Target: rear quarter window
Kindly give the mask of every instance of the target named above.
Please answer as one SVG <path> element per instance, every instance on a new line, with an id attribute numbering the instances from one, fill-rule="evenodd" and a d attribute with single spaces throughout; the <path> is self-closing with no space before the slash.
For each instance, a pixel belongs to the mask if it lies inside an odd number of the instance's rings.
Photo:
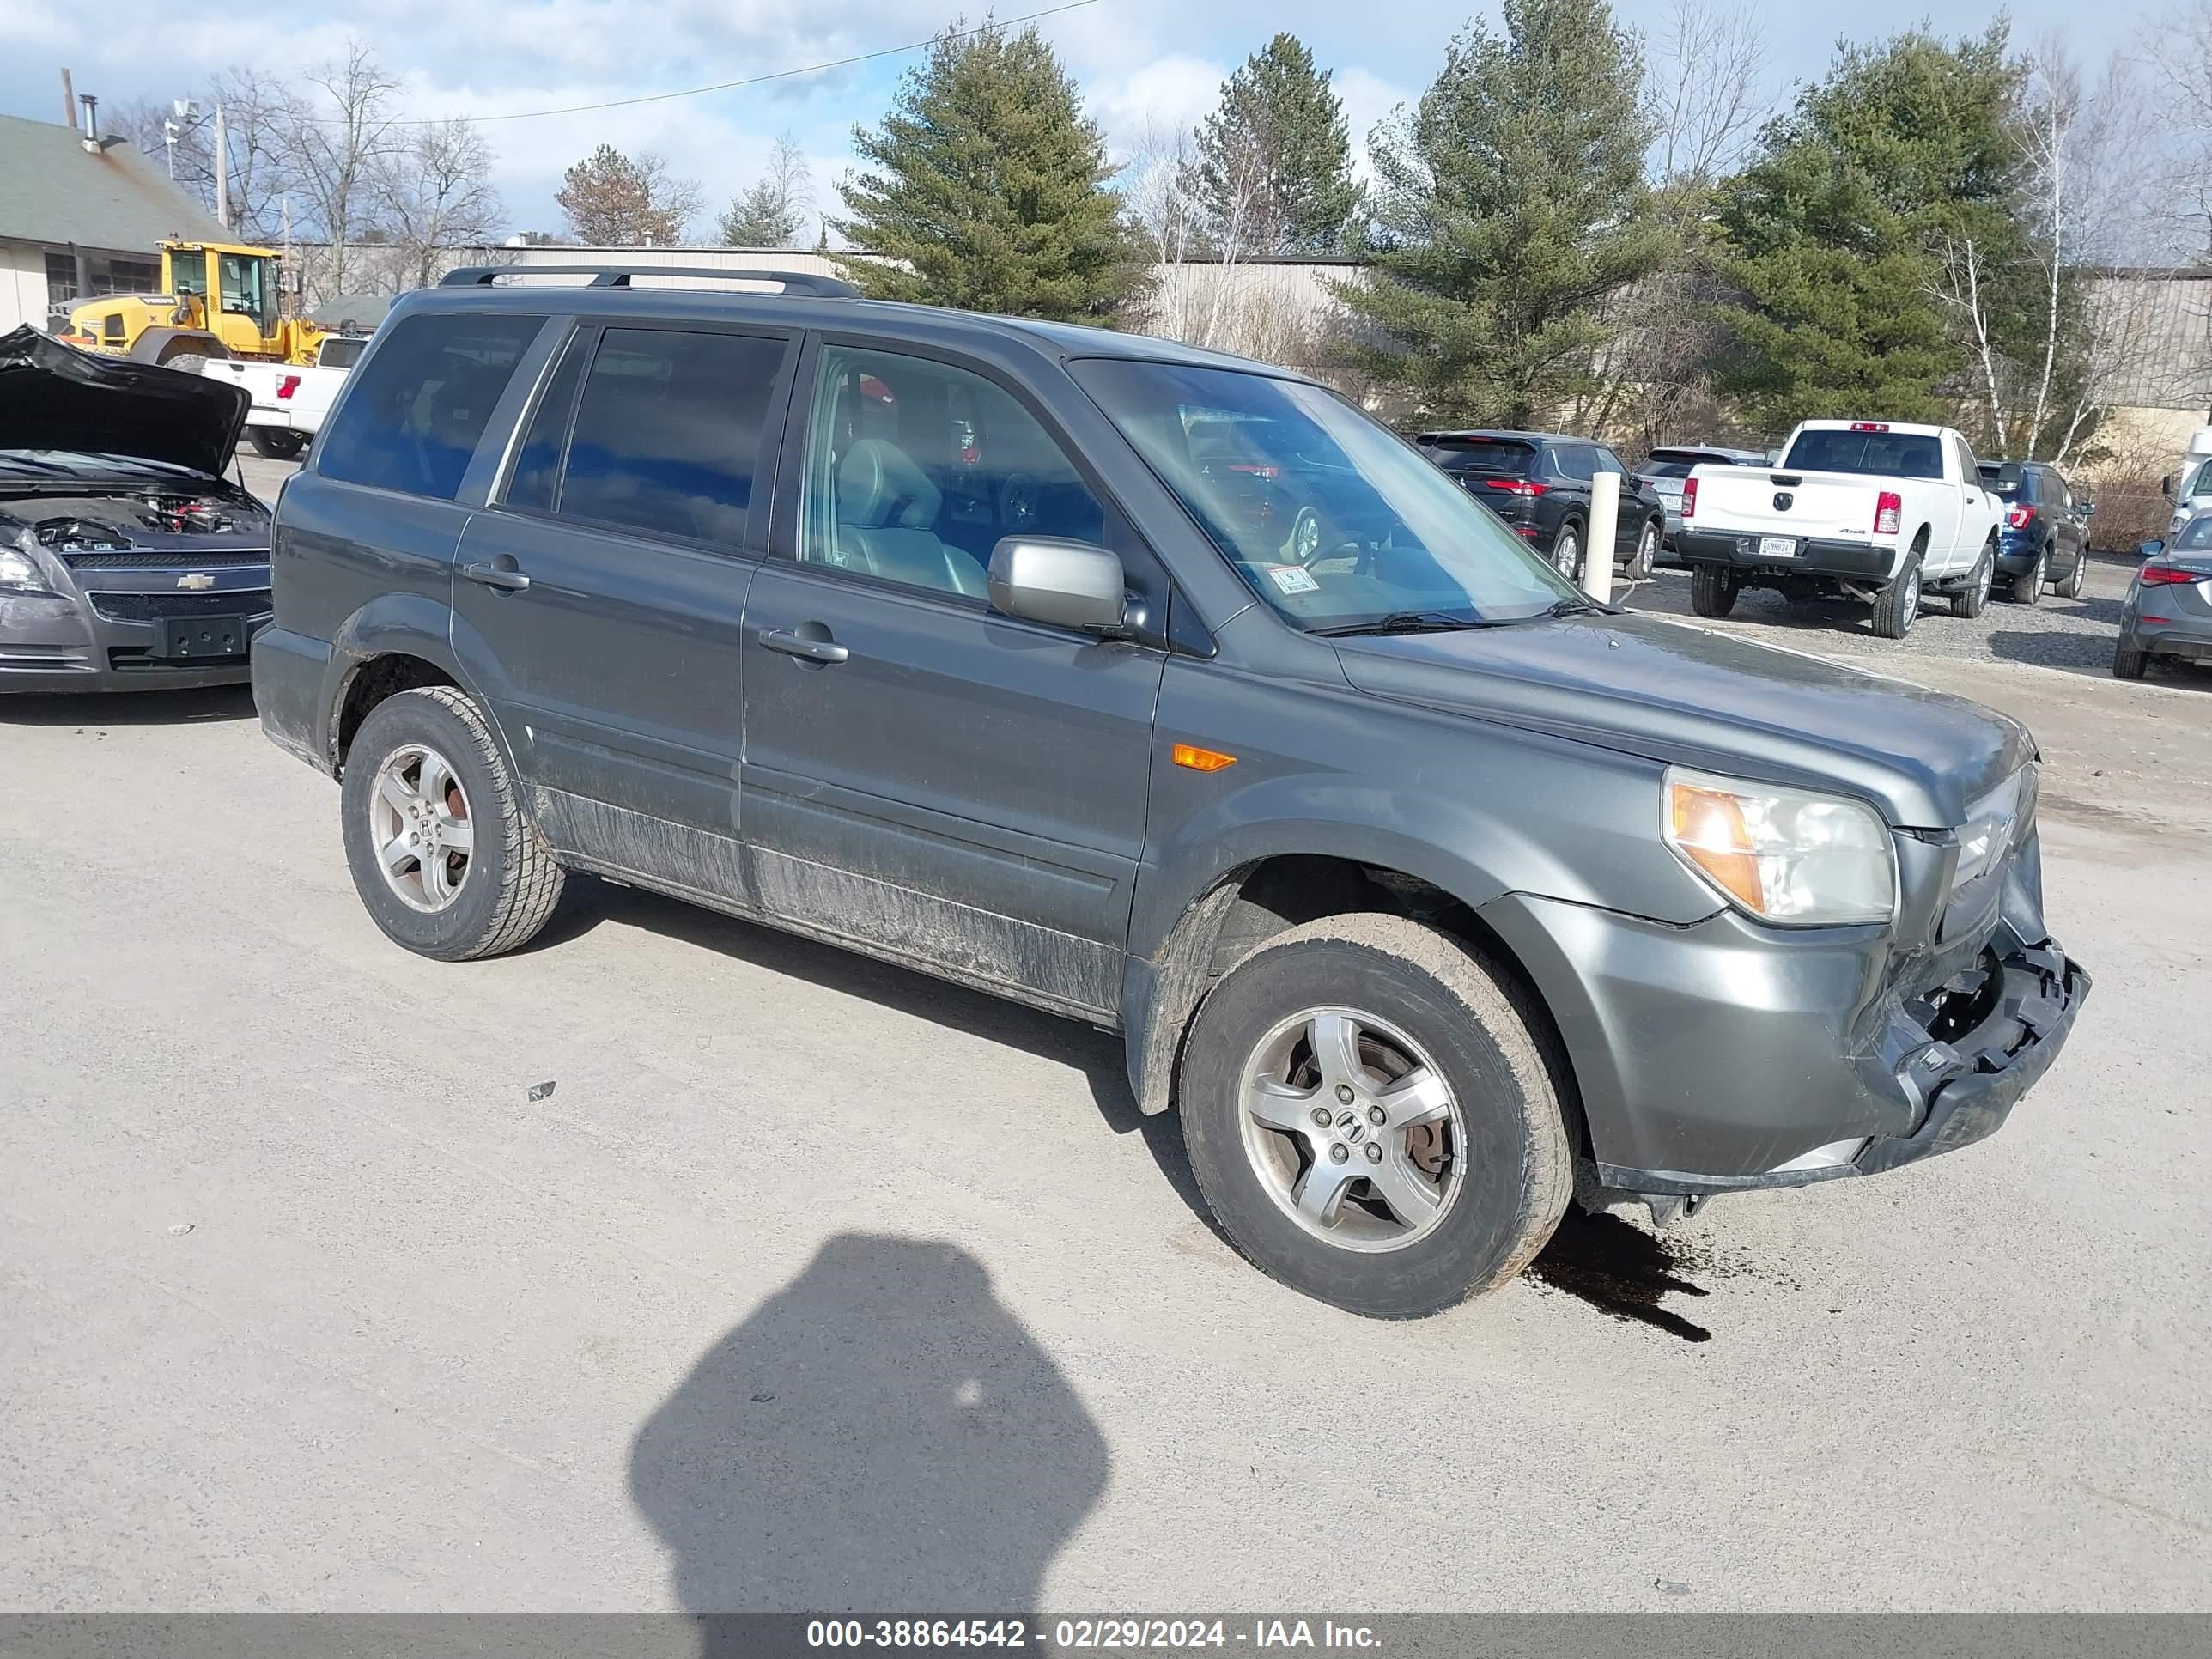
<path id="1" fill-rule="evenodd" d="M 319 439 L 318 470 L 324 477 L 439 500 L 453 501 L 517 364 L 547 319 L 537 314 L 453 313 L 404 318 L 354 375 L 339 416 Z"/>

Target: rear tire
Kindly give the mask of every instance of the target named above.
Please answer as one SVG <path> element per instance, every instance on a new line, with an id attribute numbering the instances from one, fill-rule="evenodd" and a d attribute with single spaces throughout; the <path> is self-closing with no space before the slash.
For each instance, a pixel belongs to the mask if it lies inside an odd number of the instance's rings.
<path id="1" fill-rule="evenodd" d="M 2124 635 L 2116 647 L 2112 671 L 2114 677 L 2125 679 L 2139 680 L 2144 678 L 2148 663 L 2148 653 L 2141 648 L 2131 646 Z"/>
<path id="2" fill-rule="evenodd" d="M 276 460 L 290 460 L 298 457 L 307 445 L 301 434 L 286 430 L 273 428 L 249 428 L 249 439 L 256 453 L 265 459 Z"/>
<path id="3" fill-rule="evenodd" d="M 2013 578 L 2010 597 L 2014 602 L 2033 606 L 2039 604 L 2046 580 L 2050 550 L 2047 547 L 2039 550 L 2030 568 Z"/>
<path id="4" fill-rule="evenodd" d="M 497 955 L 522 946 L 542 928 L 561 896 L 566 873 L 524 811 L 517 791 L 477 706 L 458 689 L 434 686 L 400 691 L 370 710 L 349 749 L 341 792 L 342 829 L 348 861 L 363 905 L 386 936 L 412 951 L 441 961 L 465 961 Z M 418 794 L 434 798 L 444 835 L 467 825 L 468 850 L 431 853 L 440 869 L 434 884 L 425 862 L 404 850 L 428 825 L 408 816 L 404 799 L 416 784 Z M 429 789 L 427 766 L 441 766 L 451 781 Z M 388 876 L 382 848 L 398 848 L 398 872 Z M 432 837 L 424 843 L 434 849 L 446 844 Z"/>
<path id="5" fill-rule="evenodd" d="M 1917 547 L 1908 554 L 1903 568 L 1882 589 L 1873 605 L 1874 630 L 1880 637 L 1894 640 L 1905 639 L 1918 613 L 1922 590 L 1922 551 Z"/>
<path id="6" fill-rule="evenodd" d="M 159 366 L 196 375 L 202 374 L 209 358 L 205 354 L 193 352 L 181 352 L 162 359 Z"/>
<path id="7" fill-rule="evenodd" d="M 1724 617 L 1733 611 L 1740 591 L 1739 585 L 1725 567 L 1701 562 L 1692 567 L 1692 602 L 1694 613 L 1704 617 Z"/>
<path id="8" fill-rule="evenodd" d="M 1516 1277 L 1552 1236 L 1573 1188 L 1569 1145 L 1558 1093 L 1530 1018 L 1505 976 L 1454 940 L 1400 915 L 1355 913 L 1328 918 L 1277 935 L 1243 960 L 1207 997 L 1193 1024 L 1177 1094 L 1193 1171 L 1213 1214 L 1237 1249 L 1266 1273 L 1302 1292 L 1370 1317 L 1417 1317 L 1434 1313 Z M 1345 1033 L 1350 1051 L 1322 1049 L 1324 1030 Z M 1395 1199 L 1410 1178 L 1427 1188 Z M 1398 1220 L 1401 1203 L 1416 1219 Z"/>

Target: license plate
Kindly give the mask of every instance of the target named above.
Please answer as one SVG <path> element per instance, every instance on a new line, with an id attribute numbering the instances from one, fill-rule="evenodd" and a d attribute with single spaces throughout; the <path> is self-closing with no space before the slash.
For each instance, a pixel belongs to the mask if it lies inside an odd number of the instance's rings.
<path id="1" fill-rule="evenodd" d="M 1784 537 L 1761 537 L 1759 540 L 1759 556 L 1764 559 L 1790 559 L 1796 556 L 1798 544 L 1796 538 Z"/>
<path id="2" fill-rule="evenodd" d="M 237 657 L 246 653 L 250 639 L 247 617 L 241 616 L 159 619 L 150 655 L 161 659 L 191 660 Z"/>

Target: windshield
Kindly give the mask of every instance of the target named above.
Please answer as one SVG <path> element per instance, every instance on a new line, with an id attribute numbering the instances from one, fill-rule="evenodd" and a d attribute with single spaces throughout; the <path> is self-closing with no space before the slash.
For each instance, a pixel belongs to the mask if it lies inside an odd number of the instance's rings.
<path id="1" fill-rule="evenodd" d="M 1093 360 L 1071 365 L 1077 378 L 1258 595 L 1293 624 L 1311 630 L 1370 627 L 1418 615 L 1425 626 L 1470 625 L 1547 615 L 1563 602 L 1579 602 L 1579 592 L 1418 451 L 1332 394 L 1315 386 L 1254 373 L 1125 360 Z"/>
<path id="2" fill-rule="evenodd" d="M 1840 472 L 1926 479 L 1942 479 L 1942 465 L 1940 441 L 1933 435 L 1832 428 L 1805 431 L 1794 441 L 1784 465 L 1789 471 Z"/>

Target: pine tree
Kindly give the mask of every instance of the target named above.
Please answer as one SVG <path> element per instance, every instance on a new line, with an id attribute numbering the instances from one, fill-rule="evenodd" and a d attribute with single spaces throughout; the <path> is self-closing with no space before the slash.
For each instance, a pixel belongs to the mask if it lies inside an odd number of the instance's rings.
<path id="1" fill-rule="evenodd" d="M 2043 275 L 2019 211 L 2023 163 L 2006 130 L 2019 83 L 2002 22 L 1978 39 L 1948 45 L 1918 29 L 1873 48 L 1845 47 L 1829 74 L 1765 131 L 1762 155 L 1721 191 L 1720 222 L 1732 250 L 1723 273 L 1744 297 L 1721 313 L 1741 349 L 1724 362 L 1718 381 L 1759 424 L 1778 432 L 1808 416 L 1846 412 L 1899 419 L 1936 419 L 1980 372 L 1978 335 L 1986 331 L 1997 373 L 2009 352 L 2039 343 L 2037 298 Z"/>
<path id="2" fill-rule="evenodd" d="M 1601 303 L 1652 270 L 1668 246 L 1644 181 L 1644 151 L 1651 125 L 1642 102 L 1642 63 L 1635 37 L 1615 24 L 1605 0 L 1504 0 L 1502 34 L 1475 20 L 1448 46 L 1443 69 L 1413 112 L 1379 135 L 1371 153 L 1378 179 L 1372 282 L 1338 284 L 1340 298 L 1395 337 L 1395 346 L 1362 351 L 1363 365 L 1379 380 L 1412 392 L 1425 419 L 1529 424 L 1552 417 L 1569 399 L 1596 390 L 1596 358 L 1613 333 Z"/>
<path id="3" fill-rule="evenodd" d="M 1232 254 L 1322 254 L 1338 250 L 1352 231 L 1362 194 L 1352 177 L 1347 124 L 1328 71 L 1317 70 L 1310 51 L 1294 35 L 1281 32 L 1224 82 L 1218 106 L 1200 128 L 1191 181 L 1206 240 L 1218 250 Z"/>
<path id="4" fill-rule="evenodd" d="M 735 197 L 719 219 L 720 237 L 725 246 L 779 249 L 792 247 L 813 210 L 811 167 L 794 136 L 787 131 L 777 139 L 764 176 Z"/>
<path id="5" fill-rule="evenodd" d="M 854 149 L 871 170 L 848 175 L 841 188 L 852 216 L 832 222 L 846 242 L 878 257 L 846 262 L 848 276 L 871 296 L 1062 320 L 1107 322 L 1139 294 L 1145 273 L 1117 198 L 1105 185 L 1113 172 L 1100 128 L 1084 115 L 1076 86 L 1034 27 L 1012 35 L 995 26 L 961 39 L 958 21 L 934 43 L 926 64 L 908 73 L 879 127 L 854 129 Z"/>

